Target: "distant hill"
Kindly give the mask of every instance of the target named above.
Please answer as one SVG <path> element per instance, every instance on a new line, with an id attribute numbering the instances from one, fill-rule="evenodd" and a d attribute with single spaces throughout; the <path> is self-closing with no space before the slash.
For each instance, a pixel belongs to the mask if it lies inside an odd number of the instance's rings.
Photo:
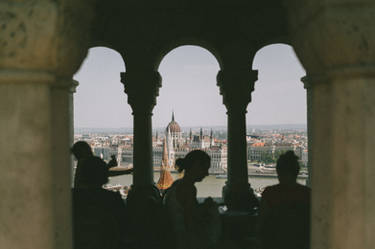
<path id="1" fill-rule="evenodd" d="M 74 129 L 74 132 L 77 134 L 117 134 L 132 134 L 133 132 L 133 128 L 92 128 L 78 127 Z"/>
<path id="2" fill-rule="evenodd" d="M 73 130 L 77 134 L 93 134 L 91 133 L 100 134 L 132 134 L 134 129 L 129 127 L 115 128 L 92 128 L 78 127 Z M 307 130 L 307 124 L 273 124 L 271 125 L 247 125 L 247 130 L 250 131 L 253 129 L 260 130 Z M 181 127 L 183 132 L 189 132 L 190 130 L 197 131 L 202 128 L 206 133 L 208 130 L 219 131 L 224 131 L 228 128 L 225 126 L 193 126 L 191 127 Z M 154 127 L 152 131 L 165 132 L 165 127 Z"/>
<path id="3" fill-rule="evenodd" d="M 307 124 L 273 124 L 271 125 L 247 125 L 247 129 L 253 129 L 270 130 L 283 130 L 287 129 L 288 130 L 292 130 L 297 129 L 295 130 L 307 129 Z"/>

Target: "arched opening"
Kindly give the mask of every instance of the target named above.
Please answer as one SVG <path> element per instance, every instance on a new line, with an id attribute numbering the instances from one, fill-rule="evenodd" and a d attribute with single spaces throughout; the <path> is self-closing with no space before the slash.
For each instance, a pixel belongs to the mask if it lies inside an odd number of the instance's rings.
<path id="1" fill-rule="evenodd" d="M 133 153 L 132 145 L 133 137 L 133 121 L 131 109 L 127 102 L 127 96 L 124 92 L 124 87 L 120 80 L 120 72 L 125 71 L 125 67 L 124 62 L 120 54 L 114 50 L 104 47 L 96 47 L 90 49 L 88 55 L 80 69 L 73 77 L 79 82 L 74 99 L 74 141 L 83 140 L 88 142 L 91 146 L 95 155 L 100 157 L 107 162 L 110 160 L 114 154 L 120 167 L 132 167 Z M 110 177 L 108 188 L 115 185 L 128 186 L 132 185 L 132 175 L 125 175 L 123 176 Z"/>
<path id="2" fill-rule="evenodd" d="M 258 80 L 255 85 L 255 89 L 252 95 L 252 102 L 248 105 L 247 122 L 248 163 L 250 182 L 252 186 L 259 195 L 265 186 L 277 184 L 278 180 L 276 176 L 275 166 L 278 156 L 282 153 L 288 150 L 293 150 L 300 160 L 301 172 L 298 181 L 302 183 L 306 183 L 307 175 L 307 157 L 308 149 L 306 92 L 300 79 L 307 74 L 299 62 L 291 46 L 283 44 L 275 44 L 264 47 L 257 52 L 254 58 L 253 65 L 253 69 L 258 71 Z"/>
<path id="3" fill-rule="evenodd" d="M 226 170 L 226 111 L 216 83 L 216 75 L 220 69 L 217 61 L 211 53 L 202 47 L 194 46 L 181 46 L 169 52 L 163 59 L 159 67 L 163 80 L 156 106 L 154 110 L 153 121 L 154 132 L 153 137 L 153 150 L 155 175 L 154 179 L 158 183 L 160 166 L 163 157 L 164 141 L 166 141 L 168 160 L 171 174 L 174 180 L 180 177 L 175 168 L 175 160 L 184 156 L 193 149 L 201 149 L 207 152 L 211 157 L 210 175 L 197 185 L 198 197 L 214 196 L 219 198 L 226 179 L 218 179 L 217 175 L 224 175 Z M 172 118 L 172 111 L 175 116 Z"/>

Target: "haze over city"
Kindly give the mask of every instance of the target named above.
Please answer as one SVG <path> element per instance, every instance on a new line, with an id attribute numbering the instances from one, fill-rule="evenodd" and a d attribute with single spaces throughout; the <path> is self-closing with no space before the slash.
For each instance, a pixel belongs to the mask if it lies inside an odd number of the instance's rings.
<path id="1" fill-rule="evenodd" d="M 171 111 L 175 112 L 176 119 L 182 127 L 199 126 L 226 126 L 226 110 L 222 102 L 222 97 L 216 84 L 216 76 L 219 69 L 219 65 L 215 58 L 209 51 L 197 46 L 182 46 L 171 51 L 164 57 L 158 69 L 162 76 L 162 84 L 153 113 L 153 127 L 165 127 L 171 119 Z M 304 76 L 305 72 L 290 46 L 278 44 L 266 47 L 258 51 L 253 62 L 253 69 L 258 69 L 258 80 L 255 84 L 255 90 L 252 94 L 252 102 L 248 105 L 247 125 L 296 124 L 306 124 L 306 93 L 300 80 Z M 127 104 L 127 95 L 123 92 L 124 88 L 120 81 L 120 72 L 125 71 L 125 65 L 119 54 L 107 48 L 94 48 L 89 50 L 89 54 L 75 78 L 79 83 L 74 99 L 75 110 L 74 121 L 75 127 L 106 128 L 132 127 L 131 107 Z"/>

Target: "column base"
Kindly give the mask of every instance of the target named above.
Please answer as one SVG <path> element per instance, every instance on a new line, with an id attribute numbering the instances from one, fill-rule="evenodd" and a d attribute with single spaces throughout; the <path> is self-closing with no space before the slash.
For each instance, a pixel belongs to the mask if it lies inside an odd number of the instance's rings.
<path id="1" fill-rule="evenodd" d="M 227 183 L 223 188 L 222 193 L 224 201 L 229 211 L 240 211 L 245 212 L 254 213 L 259 205 L 259 202 L 255 195 L 253 190 L 248 183 L 244 184 L 239 184 L 233 183 L 231 184 Z"/>
<path id="2" fill-rule="evenodd" d="M 139 187 L 132 185 L 127 198 L 127 210 L 128 224 L 130 228 L 130 234 L 132 246 L 135 248 L 158 248 L 161 244 L 162 232 L 155 228 L 161 227 L 163 220 L 163 215 L 161 196 L 159 190 L 155 185 L 141 186 Z M 148 239 L 144 239 L 146 235 Z"/>

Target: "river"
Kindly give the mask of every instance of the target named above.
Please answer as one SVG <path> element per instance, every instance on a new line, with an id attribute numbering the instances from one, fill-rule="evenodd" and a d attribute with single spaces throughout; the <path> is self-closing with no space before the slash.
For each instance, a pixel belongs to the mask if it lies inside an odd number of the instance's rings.
<path id="1" fill-rule="evenodd" d="M 216 197 L 221 197 L 222 193 L 222 187 L 225 185 L 226 179 L 217 179 L 215 175 L 211 175 L 207 177 L 201 182 L 196 184 L 197 190 L 197 197 L 209 197 L 207 196 Z M 253 189 L 261 188 L 272 185 L 279 183 L 276 177 L 262 177 L 249 177 L 249 182 Z M 112 184 L 118 184 L 126 186 L 130 186 L 132 183 L 132 175 L 124 175 L 122 176 L 111 177 L 109 183 Z M 156 183 L 159 178 L 159 172 L 154 172 L 154 179 Z M 171 173 L 175 181 L 179 176 L 175 173 Z M 298 182 L 305 185 L 305 180 L 299 178 Z"/>

